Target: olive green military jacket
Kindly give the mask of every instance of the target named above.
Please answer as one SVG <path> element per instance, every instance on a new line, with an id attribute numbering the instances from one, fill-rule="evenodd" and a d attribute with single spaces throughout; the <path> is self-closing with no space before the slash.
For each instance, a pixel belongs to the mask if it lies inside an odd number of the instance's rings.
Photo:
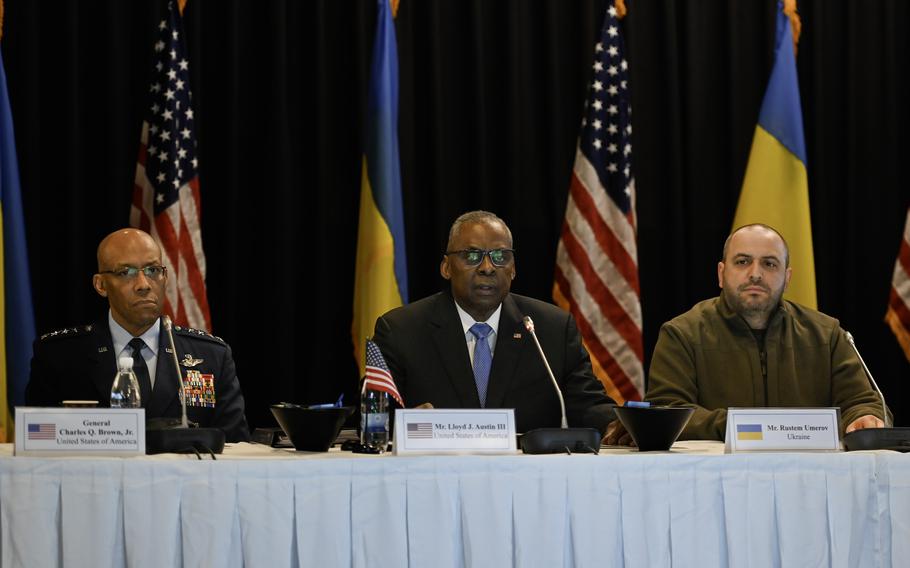
<path id="1" fill-rule="evenodd" d="M 769 321 L 765 339 L 765 353 L 763 358 L 757 341 L 745 320 L 731 309 L 722 296 L 698 303 L 691 310 L 662 325 L 651 363 L 647 399 L 657 404 L 673 405 L 694 404 L 696 409 L 680 438 L 724 440 L 727 407 L 841 407 L 841 431 L 856 418 L 869 413 L 882 419 L 881 401 L 870 385 L 837 320 L 812 309 L 784 300 Z"/>

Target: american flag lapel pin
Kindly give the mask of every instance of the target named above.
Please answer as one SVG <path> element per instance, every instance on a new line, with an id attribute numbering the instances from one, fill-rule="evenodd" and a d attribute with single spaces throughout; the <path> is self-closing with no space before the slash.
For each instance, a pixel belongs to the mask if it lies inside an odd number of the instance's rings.
<path id="1" fill-rule="evenodd" d="M 513 339 L 521 339 L 522 335 L 520 332 L 515 332 L 517 333 L 513 333 Z"/>

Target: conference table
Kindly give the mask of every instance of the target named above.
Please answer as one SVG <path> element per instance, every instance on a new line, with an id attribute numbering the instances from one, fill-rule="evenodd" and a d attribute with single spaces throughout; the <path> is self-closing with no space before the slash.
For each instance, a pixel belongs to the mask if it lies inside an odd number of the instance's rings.
<path id="1" fill-rule="evenodd" d="M 342 566 L 398 567 L 721 566 L 910 566 L 910 455 L 892 452 L 723 454 L 723 445 L 715 442 L 677 442 L 669 452 L 645 453 L 627 449 L 606 449 L 598 455 L 362 455 L 346 452 L 308 453 L 253 444 L 229 444 L 216 461 L 183 455 L 50 458 L 13 456 L 12 445 L 0 445 L 0 557 L 3 566 L 152 566 Z"/>

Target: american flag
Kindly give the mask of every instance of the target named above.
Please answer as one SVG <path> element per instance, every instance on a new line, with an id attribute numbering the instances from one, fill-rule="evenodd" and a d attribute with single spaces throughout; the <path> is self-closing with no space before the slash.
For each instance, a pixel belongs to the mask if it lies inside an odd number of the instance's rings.
<path id="1" fill-rule="evenodd" d="M 407 438 L 420 439 L 433 439 L 433 430 L 432 423 L 407 423 Z"/>
<path id="2" fill-rule="evenodd" d="M 31 423 L 27 425 L 28 439 L 31 440 L 54 440 L 56 437 L 56 427 L 54 423 Z"/>
<path id="3" fill-rule="evenodd" d="M 608 9 L 594 56 L 593 73 L 577 148 L 564 222 L 558 247 L 553 300 L 574 315 L 590 355 L 595 372 L 611 396 L 619 402 L 626 400 L 640 400 L 644 390 L 642 327 L 637 257 L 634 178 L 632 174 L 631 107 L 629 102 L 628 71 L 616 9 L 611 5 Z"/>
<path id="4" fill-rule="evenodd" d="M 905 353 L 906 357 L 910 360 L 910 209 L 907 218 L 894 269 L 888 309 L 885 318 Z"/>
<path id="5" fill-rule="evenodd" d="M 372 340 L 366 340 L 366 346 L 365 375 L 363 383 L 363 390 L 372 390 L 385 392 L 392 396 L 402 408 L 404 403 L 395 383 L 388 366 L 378 346 Z"/>
<path id="6" fill-rule="evenodd" d="M 150 87 L 149 107 L 143 124 L 129 223 L 151 234 L 161 246 L 164 262 L 169 271 L 164 309 L 177 324 L 211 331 L 211 322 L 205 284 L 206 263 L 202 245 L 200 226 L 200 197 L 194 123 L 188 68 L 181 16 L 174 3 L 168 3 L 168 16 L 158 24 L 158 38 L 154 45 L 155 60 Z"/>

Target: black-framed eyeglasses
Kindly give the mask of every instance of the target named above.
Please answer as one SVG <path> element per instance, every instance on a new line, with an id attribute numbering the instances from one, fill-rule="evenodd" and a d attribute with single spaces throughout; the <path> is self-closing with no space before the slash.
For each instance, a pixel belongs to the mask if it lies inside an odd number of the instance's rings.
<path id="1" fill-rule="evenodd" d="M 482 263 L 484 256 L 489 256 L 491 262 L 494 266 L 503 267 L 514 261 L 514 249 L 492 249 L 488 250 L 474 249 L 463 249 L 465 250 L 447 251 L 445 254 L 449 256 L 457 256 L 465 266 L 476 266 Z"/>
<path id="2" fill-rule="evenodd" d="M 140 268 L 128 266 L 113 270 L 100 271 L 99 274 L 111 274 L 123 280 L 133 280 L 138 277 L 138 273 L 142 272 L 148 280 L 156 281 L 162 279 L 166 274 L 167 270 L 165 266 L 157 265 L 153 265 Z"/>

